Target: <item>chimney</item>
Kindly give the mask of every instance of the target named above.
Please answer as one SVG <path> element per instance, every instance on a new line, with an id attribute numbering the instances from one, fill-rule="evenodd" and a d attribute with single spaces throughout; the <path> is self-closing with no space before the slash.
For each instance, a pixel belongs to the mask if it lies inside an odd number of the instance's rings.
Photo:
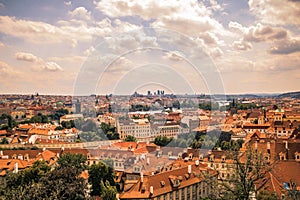
<path id="1" fill-rule="evenodd" d="M 196 166 L 199 166 L 199 160 L 196 160 L 195 163 Z"/>
<path id="2" fill-rule="evenodd" d="M 18 165 L 17 161 L 14 165 L 14 168 L 13 173 L 18 173 Z"/>
<path id="3" fill-rule="evenodd" d="M 150 194 L 153 195 L 153 186 L 150 186 Z"/>
<path id="4" fill-rule="evenodd" d="M 140 175 L 141 179 L 141 183 L 143 183 L 143 172 L 141 172 Z"/>
<path id="5" fill-rule="evenodd" d="M 192 170 L 192 166 L 190 165 L 188 165 L 188 173 L 191 174 Z"/>

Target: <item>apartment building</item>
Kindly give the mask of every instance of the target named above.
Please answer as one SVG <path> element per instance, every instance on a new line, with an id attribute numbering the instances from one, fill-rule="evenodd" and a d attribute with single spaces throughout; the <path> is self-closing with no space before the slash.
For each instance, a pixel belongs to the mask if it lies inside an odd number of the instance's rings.
<path id="1" fill-rule="evenodd" d="M 134 136 L 139 141 L 149 141 L 151 132 L 150 129 L 150 124 L 148 119 L 134 119 L 130 120 L 117 120 L 117 130 L 120 135 L 120 139 L 124 139 L 129 135 Z"/>

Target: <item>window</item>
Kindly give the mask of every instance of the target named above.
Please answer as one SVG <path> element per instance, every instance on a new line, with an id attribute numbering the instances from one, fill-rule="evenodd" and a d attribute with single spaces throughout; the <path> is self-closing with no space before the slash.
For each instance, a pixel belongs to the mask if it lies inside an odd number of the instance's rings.
<path id="1" fill-rule="evenodd" d="M 196 185 L 193 185 L 192 188 L 192 197 L 194 198 L 195 197 L 196 199 Z"/>
<path id="2" fill-rule="evenodd" d="M 185 199 L 185 193 L 187 188 L 185 188 L 181 190 L 181 198 L 182 200 Z"/>
<path id="3" fill-rule="evenodd" d="M 173 200 L 173 193 L 171 193 L 173 192 L 169 193 L 169 199 L 172 200 Z"/>
<path id="4" fill-rule="evenodd" d="M 222 156 L 222 162 L 225 162 L 225 156 Z"/>
<path id="5" fill-rule="evenodd" d="M 179 200 L 179 191 L 177 190 L 175 194 L 176 198 L 176 200 Z"/>
<path id="6" fill-rule="evenodd" d="M 202 161 L 203 161 L 203 157 L 202 153 L 199 157 L 199 160 Z"/>
<path id="7" fill-rule="evenodd" d="M 190 187 L 188 187 L 187 190 L 187 199 L 190 199 Z"/>

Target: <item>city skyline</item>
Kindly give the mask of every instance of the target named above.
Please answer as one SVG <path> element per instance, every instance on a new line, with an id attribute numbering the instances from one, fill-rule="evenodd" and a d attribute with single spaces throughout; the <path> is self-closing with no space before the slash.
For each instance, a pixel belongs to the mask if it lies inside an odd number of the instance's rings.
<path id="1" fill-rule="evenodd" d="M 213 0 L 199 1 L 153 1 L 149 2 L 117 0 L 111 1 L 46 1 L 38 2 L 30 0 L 22 1 L 12 1 L 0 0 L 0 94 L 31 94 L 37 92 L 41 94 L 59 94 L 63 95 L 124 93 L 131 94 L 135 91 L 145 93 L 149 90 L 162 89 L 174 94 L 215 93 L 235 94 L 264 93 L 279 93 L 299 91 L 300 79 L 300 39 L 299 18 L 300 2 L 291 0 L 266 2 L 255 0 L 234 2 L 227 0 L 217 1 Z M 201 75 L 195 75 L 191 66 L 195 57 L 200 57 L 201 64 L 209 67 L 200 68 Z M 165 36 L 170 34 L 169 41 L 164 43 Z M 76 85 L 85 85 L 78 92 Z M 175 42 L 175 48 L 171 48 L 168 44 Z M 213 73 L 205 75 L 207 68 Z M 215 89 L 214 83 L 219 84 Z M 109 48 L 114 48 L 111 53 Z M 89 72 L 92 76 L 86 76 Z M 166 30 L 167 34 L 161 32 Z"/>

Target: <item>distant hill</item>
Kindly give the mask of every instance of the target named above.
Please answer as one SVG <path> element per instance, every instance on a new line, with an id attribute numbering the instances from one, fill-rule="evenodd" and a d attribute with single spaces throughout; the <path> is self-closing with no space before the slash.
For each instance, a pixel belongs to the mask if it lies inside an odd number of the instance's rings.
<path id="1" fill-rule="evenodd" d="M 278 98 L 289 98 L 287 97 L 294 98 L 299 98 L 300 100 L 300 91 L 296 91 L 298 92 L 293 92 L 285 93 L 278 95 Z"/>

